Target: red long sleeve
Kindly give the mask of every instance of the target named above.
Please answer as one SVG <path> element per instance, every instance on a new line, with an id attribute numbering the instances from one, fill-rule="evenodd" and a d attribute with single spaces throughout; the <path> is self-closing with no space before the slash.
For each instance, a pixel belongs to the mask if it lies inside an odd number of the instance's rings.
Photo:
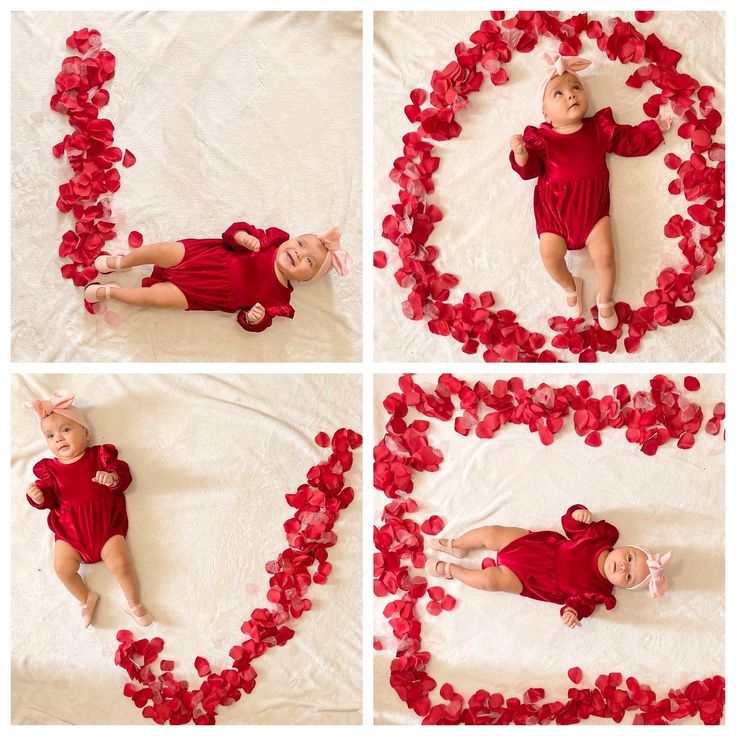
<path id="1" fill-rule="evenodd" d="M 616 123 L 611 108 L 603 108 L 593 118 L 608 140 L 608 151 L 626 157 L 634 157 L 647 155 L 657 148 L 664 140 L 663 135 L 656 121 L 649 119 L 635 126 Z"/>

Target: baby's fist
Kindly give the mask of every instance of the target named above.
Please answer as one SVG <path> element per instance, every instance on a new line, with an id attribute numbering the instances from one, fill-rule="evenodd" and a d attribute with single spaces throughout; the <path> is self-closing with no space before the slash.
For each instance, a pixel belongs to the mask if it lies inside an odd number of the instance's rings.
<path id="1" fill-rule="evenodd" d="M 245 231 L 242 230 L 235 233 L 235 239 L 238 244 L 247 249 L 253 251 L 258 251 L 260 248 L 260 242 L 256 237 L 249 234 Z"/>
<path id="2" fill-rule="evenodd" d="M 564 612 L 561 618 L 562 623 L 567 627 L 572 628 L 581 627 L 581 624 L 574 610 L 569 608 Z"/>
<path id="3" fill-rule="evenodd" d="M 590 524 L 592 520 L 592 515 L 590 511 L 586 509 L 576 509 L 572 514 L 572 518 L 582 523 L 586 524 Z"/>
<path id="4" fill-rule="evenodd" d="M 251 325 L 255 325 L 261 322 L 265 316 L 265 309 L 260 303 L 256 303 L 247 313 L 246 317 L 246 321 Z"/>
<path id="5" fill-rule="evenodd" d="M 105 486 L 110 487 L 117 485 L 118 479 L 115 474 L 104 471 L 98 471 L 92 480 L 95 482 Z"/>
<path id="6" fill-rule="evenodd" d="M 31 500 L 35 503 L 39 504 L 43 503 L 44 499 L 44 495 L 40 488 L 34 483 L 32 483 L 27 487 L 26 493 Z"/>
<path id="7" fill-rule="evenodd" d="M 527 153 L 526 148 L 524 144 L 522 136 L 518 134 L 511 136 L 510 142 L 510 146 L 513 152 L 518 156 L 522 156 Z"/>

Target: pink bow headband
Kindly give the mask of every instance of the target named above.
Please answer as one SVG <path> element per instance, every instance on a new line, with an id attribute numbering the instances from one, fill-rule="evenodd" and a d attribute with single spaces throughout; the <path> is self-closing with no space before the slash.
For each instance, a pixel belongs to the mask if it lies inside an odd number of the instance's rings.
<path id="1" fill-rule="evenodd" d="M 577 72 L 590 66 L 592 62 L 582 57 L 566 57 L 559 54 L 552 56 L 546 53 L 541 57 L 548 67 L 547 71 L 541 85 L 540 97 L 543 104 L 544 94 L 547 84 L 553 79 L 558 76 L 562 76 L 564 73 L 569 72 L 577 76 Z"/>
<path id="2" fill-rule="evenodd" d="M 662 598 L 665 594 L 668 588 L 668 578 L 662 571 L 670 560 L 672 553 L 668 552 L 662 555 L 657 553 L 653 554 L 648 550 L 642 547 L 635 545 L 629 545 L 642 551 L 647 556 L 646 563 L 650 573 L 638 584 L 626 589 L 633 590 L 637 590 L 648 586 L 652 598 Z"/>
<path id="3" fill-rule="evenodd" d="M 341 232 L 339 226 L 333 226 L 317 236 L 328 251 L 327 255 L 316 274 L 309 280 L 316 280 L 323 277 L 334 268 L 341 276 L 347 275 L 352 267 L 352 259 L 349 253 L 340 247 L 340 240 Z"/>
<path id="4" fill-rule="evenodd" d="M 70 391 L 66 389 L 58 389 L 53 392 L 48 400 L 35 400 L 23 403 L 24 407 L 32 409 L 40 421 L 44 419 L 54 412 L 69 419 L 81 425 L 89 430 L 89 426 L 83 414 L 77 409 L 72 406 L 74 398 L 74 394 Z"/>

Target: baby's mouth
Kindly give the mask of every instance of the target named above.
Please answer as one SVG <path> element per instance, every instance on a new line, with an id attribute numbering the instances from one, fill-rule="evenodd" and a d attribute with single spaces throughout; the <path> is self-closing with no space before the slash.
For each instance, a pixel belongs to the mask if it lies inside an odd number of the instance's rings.
<path id="1" fill-rule="evenodd" d="M 65 451 L 69 449 L 69 445 L 67 445 L 65 444 L 58 447 L 58 451 L 61 452 Z"/>
<path id="2" fill-rule="evenodd" d="M 295 260 L 291 253 L 287 251 L 287 256 L 291 265 L 294 266 L 295 264 Z"/>

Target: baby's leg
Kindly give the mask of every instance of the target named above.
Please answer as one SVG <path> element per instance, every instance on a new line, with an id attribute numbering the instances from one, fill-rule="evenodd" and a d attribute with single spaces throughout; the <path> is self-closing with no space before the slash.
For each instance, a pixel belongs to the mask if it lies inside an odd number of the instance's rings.
<path id="1" fill-rule="evenodd" d="M 539 240 L 540 254 L 545 268 L 552 279 L 568 293 L 575 292 L 575 283 L 564 258 L 567 252 L 567 242 L 559 235 L 552 233 L 542 233 Z M 567 297 L 568 306 L 575 306 L 577 296 Z"/>
<path id="2" fill-rule="evenodd" d="M 452 541 L 455 548 L 467 550 L 480 549 L 499 550 L 506 546 L 516 539 L 529 533 L 529 530 L 521 528 L 496 525 L 490 525 L 473 529 Z"/>
<path id="3" fill-rule="evenodd" d="M 521 581 L 511 569 L 505 566 L 497 566 L 484 569 L 468 569 L 456 563 L 439 562 L 450 566 L 450 574 L 456 579 L 471 587 L 483 590 L 505 592 L 520 594 L 523 588 Z M 439 572 L 444 575 L 445 570 L 440 567 Z"/>
<path id="4" fill-rule="evenodd" d="M 130 268 L 141 265 L 157 265 L 163 268 L 169 268 L 178 265 L 183 259 L 185 252 L 185 248 L 182 242 L 162 242 L 146 245 L 130 250 L 122 259 L 121 268 Z M 111 256 L 108 265 L 109 269 L 115 267 L 114 260 Z"/>
<path id="5" fill-rule="evenodd" d="M 122 288 L 110 288 L 110 299 L 134 306 L 161 308 L 188 309 L 187 299 L 178 287 L 169 282 L 160 282 L 148 287 Z M 97 298 L 104 300 L 104 288 L 97 288 Z"/>
<path id="6" fill-rule="evenodd" d="M 54 568 L 57 575 L 66 588 L 79 600 L 81 604 L 85 604 L 89 593 L 89 589 L 85 584 L 78 572 L 81 562 L 81 558 L 78 552 L 67 543 L 62 540 L 57 540 L 55 544 L 54 555 Z"/>
<path id="7" fill-rule="evenodd" d="M 612 301 L 616 278 L 616 270 L 614 246 L 612 238 L 611 223 L 610 217 L 606 216 L 597 222 L 589 234 L 586 244 L 595 268 L 598 282 L 599 296 L 599 302 L 604 303 Z M 613 306 L 601 310 L 602 316 L 607 317 L 612 316 L 614 312 Z"/>
<path id="8" fill-rule="evenodd" d="M 104 563 L 115 576 L 122 590 L 130 608 L 134 608 L 140 604 L 138 582 L 128 554 L 125 538 L 120 535 L 116 535 L 107 540 L 101 551 L 101 556 Z"/>

